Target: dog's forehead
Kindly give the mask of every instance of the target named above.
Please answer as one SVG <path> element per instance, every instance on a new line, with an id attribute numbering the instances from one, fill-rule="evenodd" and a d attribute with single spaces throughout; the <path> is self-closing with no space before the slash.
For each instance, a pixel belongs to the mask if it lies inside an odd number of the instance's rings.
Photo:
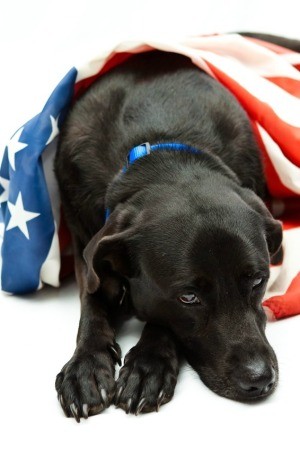
<path id="1" fill-rule="evenodd" d="M 199 271 L 200 268 L 210 272 L 213 270 L 228 271 L 237 273 L 261 271 L 265 269 L 269 259 L 266 240 L 262 227 L 259 225 L 244 223 L 240 226 L 235 226 L 229 227 L 227 222 L 227 226 L 215 226 L 211 228 L 203 227 L 197 233 L 191 245 L 189 254 L 191 263 L 195 271 Z"/>
<path id="2" fill-rule="evenodd" d="M 235 214 L 221 218 L 213 214 L 208 217 L 203 217 L 178 214 L 164 219 L 158 219 L 155 223 L 148 226 L 144 235 L 143 248 L 143 259 L 145 264 L 152 272 L 169 278 L 179 277 L 188 279 L 196 276 L 200 273 L 205 273 L 213 276 L 218 272 L 224 273 L 227 269 L 232 272 L 258 271 L 266 266 L 268 262 L 268 256 L 266 240 L 261 223 L 257 220 L 246 219 Z"/>

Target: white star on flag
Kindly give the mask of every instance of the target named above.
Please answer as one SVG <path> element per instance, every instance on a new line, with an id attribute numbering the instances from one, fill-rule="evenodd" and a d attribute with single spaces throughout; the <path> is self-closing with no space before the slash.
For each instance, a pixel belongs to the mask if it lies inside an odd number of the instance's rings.
<path id="1" fill-rule="evenodd" d="M 6 231 L 18 227 L 29 241 L 29 234 L 27 226 L 27 222 L 35 218 L 41 214 L 32 212 L 25 210 L 23 204 L 22 195 L 20 191 L 19 193 L 15 205 L 9 202 L 7 203 L 11 216 L 10 220 L 7 226 Z"/>
<path id="2" fill-rule="evenodd" d="M 2 177 L 0 177 L 0 184 L 3 189 L 4 189 L 0 196 L 0 203 L 2 203 L 8 201 L 8 196 L 9 180 Z"/>
<path id="3" fill-rule="evenodd" d="M 19 141 L 21 135 L 23 131 L 24 127 L 20 129 L 15 133 L 15 134 L 10 140 L 7 145 L 8 149 L 8 156 L 9 162 L 13 170 L 15 171 L 15 154 L 23 149 L 29 145 Z"/>
<path id="4" fill-rule="evenodd" d="M 47 146 L 59 133 L 58 122 L 59 115 L 56 119 L 55 119 L 51 114 L 50 117 L 52 129 L 51 133 L 46 143 Z"/>

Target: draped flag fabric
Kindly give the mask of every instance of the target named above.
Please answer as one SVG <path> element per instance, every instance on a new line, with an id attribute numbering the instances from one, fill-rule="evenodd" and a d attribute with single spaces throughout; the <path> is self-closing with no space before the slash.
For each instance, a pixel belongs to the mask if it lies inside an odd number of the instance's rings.
<path id="1" fill-rule="evenodd" d="M 0 198 L 4 227 L 2 250 L 2 290 L 14 294 L 21 294 L 36 290 L 44 284 L 59 286 L 60 279 L 68 270 L 70 239 L 61 213 L 58 189 L 53 172 L 53 164 L 59 131 L 69 107 L 98 77 L 134 54 L 155 49 L 179 53 L 189 57 L 195 65 L 216 79 L 234 94 L 249 116 L 264 159 L 267 184 L 273 199 L 268 205 L 274 216 L 282 221 L 284 233 L 283 245 L 284 259 L 282 264 L 271 267 L 271 275 L 263 305 L 277 318 L 300 314 L 300 54 L 263 41 L 234 34 L 191 37 L 179 41 L 171 40 L 125 42 L 99 55 L 82 67 L 71 69 L 54 90 L 41 113 L 30 120 L 15 133 L 5 148 L 0 171 Z"/>

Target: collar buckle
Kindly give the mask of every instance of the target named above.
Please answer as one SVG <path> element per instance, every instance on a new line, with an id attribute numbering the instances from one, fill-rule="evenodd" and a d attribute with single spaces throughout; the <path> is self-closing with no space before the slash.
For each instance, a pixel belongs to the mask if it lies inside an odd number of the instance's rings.
<path id="1" fill-rule="evenodd" d="M 146 155 L 150 154 L 151 150 L 151 146 L 149 142 L 145 142 L 131 149 L 129 153 L 128 154 L 126 161 L 126 169 L 136 160 Z"/>

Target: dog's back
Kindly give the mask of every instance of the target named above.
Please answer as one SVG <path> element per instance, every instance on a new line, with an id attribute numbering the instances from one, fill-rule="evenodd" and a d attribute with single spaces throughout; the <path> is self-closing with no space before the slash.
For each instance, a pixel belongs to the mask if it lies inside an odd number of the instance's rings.
<path id="1" fill-rule="evenodd" d="M 134 56 L 124 63 L 100 78 L 75 104 L 66 121 L 61 134 L 61 142 L 56 161 L 56 169 L 61 186 L 61 191 L 66 208 L 66 214 L 79 218 L 80 234 L 93 235 L 103 222 L 104 199 L 107 186 L 124 164 L 129 149 L 145 141 L 154 142 L 182 142 L 216 154 L 238 175 L 242 183 L 254 189 L 261 196 L 264 189 L 260 182 L 262 170 L 257 149 L 246 114 L 232 95 L 215 80 L 195 66 L 188 58 L 171 53 L 153 51 L 148 53 Z M 82 213 L 78 212 L 78 203 Z M 76 182 L 80 177 L 80 185 Z"/>

